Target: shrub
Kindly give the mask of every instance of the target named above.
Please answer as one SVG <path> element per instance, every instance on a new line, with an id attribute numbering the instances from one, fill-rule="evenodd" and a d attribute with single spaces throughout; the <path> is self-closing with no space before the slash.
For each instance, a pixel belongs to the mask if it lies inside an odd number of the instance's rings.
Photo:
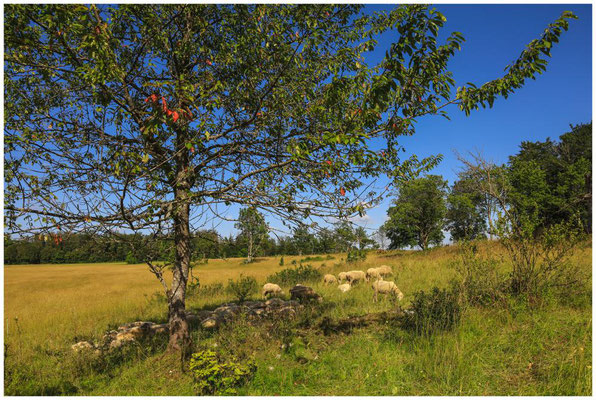
<path id="1" fill-rule="evenodd" d="M 129 251 L 126 256 L 125 261 L 128 264 L 138 264 L 139 262 L 138 260 L 131 251 Z"/>
<path id="2" fill-rule="evenodd" d="M 224 291 L 224 285 L 221 283 L 215 283 L 207 285 L 201 286 L 197 293 L 199 296 L 208 297 L 214 296 L 220 294 Z"/>
<path id="3" fill-rule="evenodd" d="M 477 247 L 474 242 L 461 242 L 459 251 L 460 259 L 451 264 L 458 274 L 459 278 L 459 285 L 462 297 L 468 304 L 486 306 L 503 301 L 505 296 L 504 291 L 506 283 L 505 277 L 498 273 L 498 264 L 497 260 L 490 258 L 481 258 L 478 256 Z"/>
<path id="4" fill-rule="evenodd" d="M 282 256 L 280 260 L 279 265 L 282 266 L 284 265 L 284 257 Z"/>
<path id="5" fill-rule="evenodd" d="M 348 251 L 346 262 L 351 263 L 365 260 L 367 255 L 365 250 L 352 249 Z"/>
<path id="6" fill-rule="evenodd" d="M 535 298 L 551 290 L 560 291 L 564 294 L 575 292 L 580 288 L 584 287 L 589 278 L 586 274 L 582 273 L 577 266 L 568 262 L 573 250 L 584 238 L 580 223 L 574 219 L 542 229 L 536 228 L 536 223 L 532 218 L 521 215 L 513 224 L 507 224 L 507 220 L 500 220 L 498 226 L 502 244 L 505 248 L 511 261 L 513 269 L 511 275 L 509 287 L 512 294 L 526 296 Z"/>
<path id="7" fill-rule="evenodd" d="M 237 298 L 239 302 L 241 302 L 248 298 L 250 295 L 258 291 L 258 284 L 255 278 L 250 276 L 244 276 L 242 273 L 237 281 L 230 279 L 228 282 L 227 290 Z"/>
<path id="8" fill-rule="evenodd" d="M 245 383 L 254 377 L 257 367 L 253 361 L 249 361 L 245 364 L 240 364 L 234 360 L 226 362 L 221 361 L 215 352 L 207 350 L 192 354 L 190 362 L 190 370 L 195 382 L 195 389 L 198 395 L 234 395 L 237 393 L 235 388 Z"/>
<path id="9" fill-rule="evenodd" d="M 308 261 L 323 261 L 324 259 L 324 257 L 320 256 L 308 256 L 303 259 L 300 260 L 300 263 Z"/>
<path id="10" fill-rule="evenodd" d="M 283 286 L 292 286 L 298 283 L 312 282 L 319 281 L 322 277 L 322 273 L 309 264 L 301 265 L 295 268 L 290 268 L 279 271 L 277 273 L 270 275 L 267 279 L 267 281 Z"/>
<path id="11" fill-rule="evenodd" d="M 461 306 L 459 300 L 459 292 L 455 286 L 448 290 L 434 287 L 430 293 L 426 293 L 423 291 L 416 292 L 410 309 L 411 313 L 407 313 L 404 322 L 404 327 L 421 335 L 430 335 L 440 330 L 450 330 L 459 324 L 461 316 Z"/>
<path id="12" fill-rule="evenodd" d="M 198 294 L 199 291 L 201 286 L 198 277 L 192 277 L 191 281 L 189 283 L 188 281 L 187 290 L 187 294 L 188 296 L 192 296 Z"/>

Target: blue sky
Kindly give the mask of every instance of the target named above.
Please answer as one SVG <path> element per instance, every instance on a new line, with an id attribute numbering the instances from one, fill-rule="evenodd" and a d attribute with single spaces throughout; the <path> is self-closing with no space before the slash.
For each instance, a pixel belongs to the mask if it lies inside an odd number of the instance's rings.
<path id="1" fill-rule="evenodd" d="M 563 33 L 560 43 L 555 45 L 546 71 L 534 81 L 529 80 L 524 87 L 506 100 L 497 100 L 492 109 L 481 109 L 467 117 L 455 107 L 449 109 L 451 121 L 438 116 L 419 120 L 415 136 L 402 138 L 408 154 L 416 154 L 420 158 L 435 154 L 444 154 L 444 161 L 430 173 L 440 174 L 452 184 L 460 165 L 454 152 L 480 151 L 486 158 L 498 163 L 505 163 L 509 155 L 517 153 L 521 141 L 534 141 L 557 137 L 569 130 L 569 125 L 590 122 L 592 118 L 592 5 L 446 5 L 434 6 L 448 18 L 440 37 L 446 37 L 453 31 L 461 32 L 466 40 L 461 49 L 451 60 L 449 66 L 458 85 L 472 82 L 479 85 L 501 76 L 505 67 L 516 59 L 530 41 L 539 37 L 545 28 L 566 10 L 574 12 L 580 19 L 572 20 L 569 31 Z M 386 211 L 392 201 L 386 200 L 382 205 L 369 211 L 367 217 L 355 222 L 370 229 L 377 229 L 386 220 Z M 367 62 L 378 61 L 393 40 L 393 33 L 389 32 L 381 37 L 376 51 L 368 55 Z M 389 8 L 393 5 L 366 5 L 365 13 Z M 234 231 L 232 223 L 225 223 L 217 228 L 224 235 Z M 271 226 L 281 228 L 280 222 L 269 220 Z"/>

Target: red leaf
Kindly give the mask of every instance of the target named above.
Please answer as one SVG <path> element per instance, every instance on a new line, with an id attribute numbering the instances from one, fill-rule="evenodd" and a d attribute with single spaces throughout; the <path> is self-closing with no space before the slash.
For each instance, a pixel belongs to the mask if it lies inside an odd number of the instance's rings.
<path id="1" fill-rule="evenodd" d="M 173 120 L 175 122 L 178 120 L 179 116 L 178 112 L 174 111 L 172 114 Z"/>
<path id="2" fill-rule="evenodd" d="M 342 188 L 340 188 L 340 194 L 343 196 L 345 196 L 345 190 L 342 186 Z"/>
<path id="3" fill-rule="evenodd" d="M 173 113 L 171 110 L 167 109 L 166 108 L 166 112 L 165 110 L 167 116 L 171 116 Z"/>
<path id="4" fill-rule="evenodd" d="M 166 100 L 165 97 L 162 96 L 161 99 L 162 100 L 162 104 L 163 112 L 167 112 L 168 111 L 167 106 Z"/>
<path id="5" fill-rule="evenodd" d="M 328 165 L 332 165 L 332 162 L 329 160 L 326 161 Z"/>
<path id="6" fill-rule="evenodd" d="M 206 63 L 207 65 L 211 66 L 212 64 L 212 62 L 208 59 L 207 58 Z"/>

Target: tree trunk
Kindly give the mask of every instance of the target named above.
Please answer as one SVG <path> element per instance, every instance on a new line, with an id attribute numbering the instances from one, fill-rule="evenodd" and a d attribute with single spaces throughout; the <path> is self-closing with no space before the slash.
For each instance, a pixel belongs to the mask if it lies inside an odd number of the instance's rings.
<path id="1" fill-rule="evenodd" d="M 253 260 L 253 240 L 252 233 L 249 233 L 248 235 L 248 239 L 247 258 L 247 263 L 251 263 Z"/>
<path id="2" fill-rule="evenodd" d="M 170 336 L 168 348 L 171 351 L 181 352 L 183 356 L 187 354 L 191 345 L 189 326 L 186 319 L 185 300 L 186 291 L 189 274 L 191 255 L 190 245 L 191 239 L 189 221 L 190 208 L 186 189 L 176 189 L 176 204 L 173 218 L 174 222 L 176 257 L 173 272 L 173 279 L 169 299 L 169 322 Z"/>

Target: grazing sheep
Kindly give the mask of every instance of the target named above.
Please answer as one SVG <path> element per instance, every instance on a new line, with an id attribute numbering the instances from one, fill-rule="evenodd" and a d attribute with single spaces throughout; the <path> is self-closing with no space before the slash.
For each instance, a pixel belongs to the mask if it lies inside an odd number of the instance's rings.
<path id="1" fill-rule="evenodd" d="M 279 295 L 283 294 L 283 292 L 279 285 L 271 283 L 266 283 L 263 287 L 262 296 L 265 297 L 270 296 Z"/>
<path id="2" fill-rule="evenodd" d="M 392 269 L 390 266 L 386 265 L 381 265 L 380 267 L 376 268 L 377 272 L 383 277 L 393 275 Z"/>
<path id="3" fill-rule="evenodd" d="M 390 294 L 395 295 L 400 302 L 403 298 L 403 294 L 398 288 L 394 282 L 389 281 L 377 280 L 371 286 L 375 292 L 374 295 L 374 300 L 376 303 L 377 299 L 378 293 L 385 294 Z"/>
<path id="4" fill-rule="evenodd" d="M 351 288 L 350 284 L 346 283 L 338 286 L 338 289 L 344 293 L 350 290 Z"/>
<path id="5" fill-rule="evenodd" d="M 325 285 L 326 284 L 333 284 L 337 283 L 337 280 L 334 275 L 330 274 L 326 274 L 323 279 Z"/>
<path id="6" fill-rule="evenodd" d="M 366 280 L 366 276 L 365 272 L 361 271 L 350 271 L 346 273 L 346 278 L 349 284 L 351 285 L 360 281 L 362 281 Z"/>
<path id="7" fill-rule="evenodd" d="M 345 280 L 346 280 L 346 274 L 348 273 L 344 272 L 340 272 L 338 275 L 338 279 L 340 283 L 341 282 Z"/>
<path id="8" fill-rule="evenodd" d="M 373 278 L 381 279 L 382 277 L 378 270 L 378 268 L 369 268 L 366 273 L 366 277 L 367 281 Z"/>

